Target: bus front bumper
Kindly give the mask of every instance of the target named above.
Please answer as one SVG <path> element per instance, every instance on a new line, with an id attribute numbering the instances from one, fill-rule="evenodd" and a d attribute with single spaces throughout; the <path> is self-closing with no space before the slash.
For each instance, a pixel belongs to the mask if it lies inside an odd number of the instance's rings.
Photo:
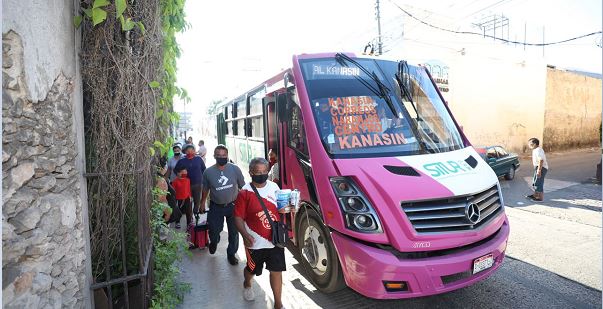
<path id="1" fill-rule="evenodd" d="M 335 231 L 331 235 L 338 252 L 346 283 L 350 288 L 367 297 L 378 299 L 397 299 L 419 297 L 442 293 L 468 286 L 488 277 L 496 271 L 502 264 L 504 258 L 509 232 L 508 221 L 505 221 L 495 237 L 480 245 L 463 251 L 442 256 L 417 259 L 402 259 L 397 257 L 391 252 L 362 244 Z M 492 253 L 495 262 L 492 267 L 477 273 L 473 275 L 473 264 L 476 259 Z M 384 282 L 403 282 L 406 287 L 406 291 L 386 291 Z"/>

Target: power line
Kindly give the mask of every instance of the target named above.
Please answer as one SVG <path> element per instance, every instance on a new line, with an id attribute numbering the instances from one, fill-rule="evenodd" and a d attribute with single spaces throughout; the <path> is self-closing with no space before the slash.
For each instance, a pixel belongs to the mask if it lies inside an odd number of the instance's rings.
<path id="1" fill-rule="evenodd" d="M 489 9 L 503 4 L 506 2 L 513 1 L 515 0 L 502 0 L 500 1 L 499 1 L 483 8 L 472 13 L 463 17 L 464 18 L 472 16 L 487 9 Z"/>
<path id="2" fill-rule="evenodd" d="M 542 43 L 529 43 L 514 41 L 509 40 L 493 36 L 487 34 L 465 31 L 456 31 L 448 29 L 433 25 L 429 23 L 419 19 L 390 0 L 391 3 L 397 7 L 408 16 L 429 27 L 443 31 L 458 34 L 465 34 L 481 36 L 495 39 L 503 42 L 531 46 L 546 46 L 559 44 L 583 38 L 602 33 L 602 31 L 598 31 L 564 40 L 554 42 Z"/>

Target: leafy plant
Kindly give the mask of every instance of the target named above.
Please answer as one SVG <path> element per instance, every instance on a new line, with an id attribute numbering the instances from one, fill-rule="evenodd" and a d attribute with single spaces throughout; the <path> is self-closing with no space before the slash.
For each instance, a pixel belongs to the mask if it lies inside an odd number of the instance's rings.
<path id="1" fill-rule="evenodd" d="M 78 15 L 74 16 L 74 25 L 78 29 L 85 17 L 92 21 L 93 26 L 96 26 L 104 22 L 107 18 L 108 14 L 107 7 L 111 6 L 111 2 L 108 0 L 94 0 L 91 6 L 82 8 L 84 15 Z M 137 25 L 143 35 L 145 32 L 145 28 L 143 23 L 139 21 L 137 22 L 133 21 L 130 17 L 125 17 L 124 14 L 127 8 L 127 4 L 126 0 L 114 0 L 115 10 L 115 18 L 119 20 L 121 25 L 122 31 L 131 31 Z"/>
<path id="2" fill-rule="evenodd" d="M 153 297 L 151 301 L 151 308 L 174 308 L 182 302 L 184 294 L 188 293 L 191 287 L 189 283 L 182 283 L 177 280 L 180 271 L 176 263 L 182 259 L 181 252 L 186 251 L 188 247 L 185 234 L 177 232 L 168 228 L 164 222 L 163 215 L 163 209 L 167 205 L 159 201 L 159 196 L 166 194 L 166 192 L 156 188 L 153 191 L 153 202 L 151 210 L 151 223 L 154 253 L 154 267 L 153 271 L 155 276 Z"/>

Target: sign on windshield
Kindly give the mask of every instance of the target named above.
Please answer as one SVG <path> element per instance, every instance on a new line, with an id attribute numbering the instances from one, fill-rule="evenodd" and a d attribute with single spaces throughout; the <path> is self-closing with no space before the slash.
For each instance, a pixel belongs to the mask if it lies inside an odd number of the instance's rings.
<path id="1" fill-rule="evenodd" d="M 333 138 L 340 149 L 361 148 L 374 146 L 393 145 L 401 145 L 407 143 L 406 139 L 402 133 L 384 133 L 390 128 L 385 128 L 387 118 L 383 117 L 383 124 L 379 116 L 377 110 L 378 103 L 370 96 L 353 96 L 349 97 L 331 97 L 327 98 L 328 101 L 331 126 L 330 134 L 334 134 Z"/>

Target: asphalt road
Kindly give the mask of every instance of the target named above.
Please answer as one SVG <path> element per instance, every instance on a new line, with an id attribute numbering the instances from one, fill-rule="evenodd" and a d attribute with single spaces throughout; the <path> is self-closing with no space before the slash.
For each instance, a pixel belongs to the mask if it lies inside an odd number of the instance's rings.
<path id="1" fill-rule="evenodd" d="M 507 257 L 502 266 L 494 275 L 470 287 L 443 294 L 422 298 L 403 300 L 377 300 L 369 299 L 349 289 L 326 295 L 317 291 L 307 279 L 298 261 L 292 253 L 287 250 L 287 270 L 284 274 L 283 300 L 287 308 L 523 308 L 601 308 L 601 186 L 593 183 L 594 167 L 600 158 L 598 150 L 549 155 L 551 171 L 545 183 L 545 202 L 540 204 L 528 203 L 523 196 L 529 189 L 527 177 L 531 177 L 531 162 L 525 160 L 514 181 L 500 180 L 511 226 L 511 235 L 507 249 Z M 222 240 L 215 255 L 209 255 L 207 250 L 195 250 L 192 257 L 185 256 L 181 266 L 184 271 L 181 279 L 192 283 L 192 291 L 186 297 L 180 308 L 272 308 L 272 297 L 267 273 L 254 279 L 255 302 L 245 302 L 242 297 L 242 266 L 230 266 L 226 259 L 226 242 Z M 238 256 L 244 263 L 245 255 L 241 247 Z M 223 240 L 227 239 L 224 231 Z"/>

